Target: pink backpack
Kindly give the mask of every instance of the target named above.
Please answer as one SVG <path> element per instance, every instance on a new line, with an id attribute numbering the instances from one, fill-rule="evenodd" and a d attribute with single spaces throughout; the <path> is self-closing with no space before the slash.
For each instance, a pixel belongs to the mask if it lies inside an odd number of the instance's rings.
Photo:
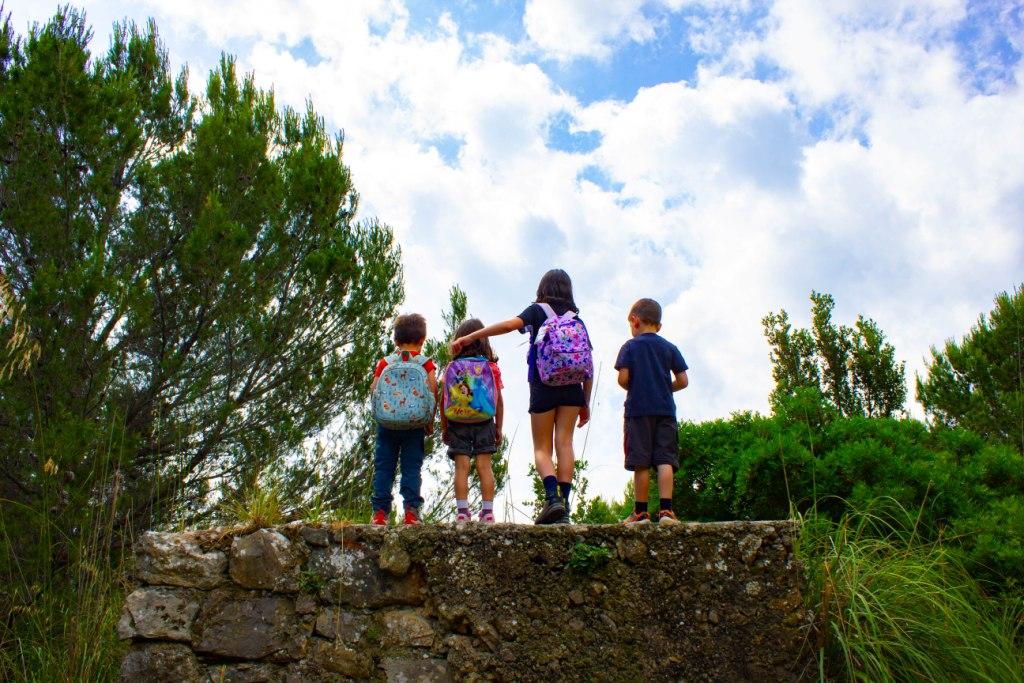
<path id="1" fill-rule="evenodd" d="M 580 383 L 593 377 L 593 363 L 590 340 L 585 326 L 571 309 L 559 317 L 547 303 L 538 303 L 548 318 L 538 331 L 535 343 L 536 368 L 541 381 L 547 385 L 558 386 Z"/>

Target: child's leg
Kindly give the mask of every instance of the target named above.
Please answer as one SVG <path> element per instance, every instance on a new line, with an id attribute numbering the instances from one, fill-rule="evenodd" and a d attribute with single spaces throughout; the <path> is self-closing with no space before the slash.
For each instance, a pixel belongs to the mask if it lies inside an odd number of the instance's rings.
<path id="1" fill-rule="evenodd" d="M 661 509 L 671 509 L 671 502 L 673 494 L 674 471 L 672 466 L 668 464 L 659 464 L 657 467 L 657 476 L 659 492 L 659 496 L 661 500 Z"/>
<path id="2" fill-rule="evenodd" d="M 418 511 L 422 504 L 421 487 L 422 483 L 421 470 L 425 455 L 424 450 L 425 431 L 421 428 L 404 431 L 401 445 L 400 462 L 401 476 L 400 491 L 403 498 L 405 508 L 412 508 Z"/>
<path id="3" fill-rule="evenodd" d="M 533 440 L 535 464 L 538 474 L 542 479 L 555 475 L 555 469 L 552 460 L 554 423 L 556 411 L 552 410 L 542 413 L 531 413 L 531 429 Z"/>
<path id="4" fill-rule="evenodd" d="M 372 509 L 390 511 L 392 500 L 392 492 L 399 453 L 394 433 L 378 426 L 374 458 L 374 469 L 371 501 Z"/>
<path id="5" fill-rule="evenodd" d="M 468 514 L 468 481 L 471 463 L 469 455 L 459 454 L 455 454 L 453 458 L 455 468 L 454 485 L 456 499 L 457 513 L 463 513 Z"/>
<path id="6" fill-rule="evenodd" d="M 481 454 L 476 456 L 476 468 L 480 480 L 481 496 L 482 500 L 486 502 L 493 502 L 495 495 L 495 480 L 492 468 L 492 454 Z M 467 465 L 467 477 L 468 475 L 468 463 Z"/>
<path id="7" fill-rule="evenodd" d="M 647 512 L 650 478 L 650 470 L 647 468 L 637 468 L 634 472 L 635 511 L 640 512 Z"/>
<path id="8" fill-rule="evenodd" d="M 557 457 L 557 480 L 560 494 L 567 507 L 573 479 L 575 460 L 573 446 L 573 437 L 576 424 L 580 411 L 580 407 L 568 406 L 559 406 L 555 411 L 554 438 L 554 444 Z"/>

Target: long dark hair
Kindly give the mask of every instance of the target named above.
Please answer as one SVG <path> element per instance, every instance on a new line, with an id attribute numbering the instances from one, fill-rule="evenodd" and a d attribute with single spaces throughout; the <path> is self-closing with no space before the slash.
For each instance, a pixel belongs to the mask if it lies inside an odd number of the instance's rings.
<path id="1" fill-rule="evenodd" d="M 455 358 L 482 356 L 491 362 L 497 362 L 498 358 L 494 353 L 487 337 L 483 337 L 463 347 Z M 464 321 L 459 325 L 454 334 L 455 339 L 468 335 L 481 329 L 485 326 L 479 319 L 471 318 Z"/>
<path id="2" fill-rule="evenodd" d="M 546 303 L 550 305 L 561 305 L 577 313 L 580 312 L 574 301 L 571 279 L 563 269 L 553 269 L 546 272 L 542 277 L 538 285 L 536 296 L 536 303 Z"/>

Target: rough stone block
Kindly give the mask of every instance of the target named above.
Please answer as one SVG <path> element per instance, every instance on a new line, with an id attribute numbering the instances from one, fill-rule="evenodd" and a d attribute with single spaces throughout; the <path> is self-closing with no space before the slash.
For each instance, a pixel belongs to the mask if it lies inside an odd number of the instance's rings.
<path id="1" fill-rule="evenodd" d="M 452 681 L 452 674 L 447 661 L 439 659 L 403 658 L 390 657 L 383 660 L 383 666 L 388 683 L 434 683 Z"/>
<path id="2" fill-rule="evenodd" d="M 402 545 L 396 534 L 389 537 L 381 547 L 379 559 L 379 565 L 382 570 L 395 576 L 403 576 L 408 572 L 411 562 L 411 558 Z"/>
<path id="3" fill-rule="evenodd" d="M 137 575 L 141 581 L 154 585 L 167 585 L 207 589 L 216 587 L 226 582 L 225 570 L 227 566 L 227 557 L 219 550 L 203 551 L 194 533 L 150 532 L 145 533 L 140 540 L 137 557 L 138 565 Z"/>
<path id="4" fill-rule="evenodd" d="M 118 628 L 120 638 L 125 639 L 136 638 L 185 641 L 190 641 L 192 624 L 199 609 L 199 603 L 192 591 L 157 587 L 145 587 L 137 589 L 127 596 Z"/>
<path id="5" fill-rule="evenodd" d="M 391 610 L 381 614 L 381 620 L 384 630 L 383 645 L 391 647 L 431 647 L 435 641 L 435 634 L 432 624 L 420 610 Z"/>
<path id="6" fill-rule="evenodd" d="M 297 591 L 299 584 L 299 567 L 303 558 L 293 547 L 292 543 L 281 533 L 272 529 L 260 529 L 250 534 L 234 538 L 231 545 L 229 571 L 231 578 L 238 584 L 246 588 L 291 592 Z"/>
<path id="7" fill-rule="evenodd" d="M 125 683 L 136 683 L 140 681 L 147 683 L 200 683 L 206 680 L 203 670 L 192 650 L 185 645 L 170 643 L 149 643 L 132 648 L 123 658 L 120 676 L 120 680 Z"/>
<path id="8" fill-rule="evenodd" d="M 338 608 L 326 608 L 319 611 L 315 624 L 316 633 L 332 640 L 336 638 L 349 643 L 357 642 L 370 627 L 370 618 L 363 614 L 354 613 Z"/>
<path id="9" fill-rule="evenodd" d="M 316 639 L 313 643 L 311 655 L 313 661 L 321 670 L 356 678 L 368 678 L 373 668 L 373 660 L 365 654 L 356 649 L 337 641 L 329 642 Z"/>
<path id="10" fill-rule="evenodd" d="M 278 683 L 284 679 L 284 673 L 272 664 L 266 663 L 240 663 L 238 664 L 228 664 L 212 665 L 208 667 L 208 682 L 213 683 Z"/>
<path id="11" fill-rule="evenodd" d="M 249 593 L 239 594 L 223 589 L 212 592 L 203 605 L 194 630 L 193 645 L 196 651 L 240 659 L 260 659 L 273 655 L 278 659 L 298 659 L 303 653 L 306 638 L 291 599 L 281 596 L 269 596 Z"/>
<path id="12" fill-rule="evenodd" d="M 423 604 L 422 579 L 414 572 L 400 578 L 383 575 L 378 564 L 378 554 L 370 550 L 356 547 L 349 548 L 333 546 L 328 549 L 317 549 L 312 552 L 308 564 L 309 570 L 323 579 L 323 586 L 320 591 L 320 598 L 326 602 L 361 608 L 373 608 L 394 605 L 416 605 Z"/>

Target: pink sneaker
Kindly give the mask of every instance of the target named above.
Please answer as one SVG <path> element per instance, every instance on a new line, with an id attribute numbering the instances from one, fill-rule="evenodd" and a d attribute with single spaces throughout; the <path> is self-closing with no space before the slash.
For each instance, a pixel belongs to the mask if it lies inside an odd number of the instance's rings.
<path id="1" fill-rule="evenodd" d="M 495 518 L 493 512 L 489 510 L 479 512 L 479 522 L 487 524 L 495 524 Z"/>
<path id="2" fill-rule="evenodd" d="M 467 513 L 462 512 L 458 512 L 455 519 L 455 523 L 458 524 L 469 522 L 471 520 L 471 516 Z"/>

